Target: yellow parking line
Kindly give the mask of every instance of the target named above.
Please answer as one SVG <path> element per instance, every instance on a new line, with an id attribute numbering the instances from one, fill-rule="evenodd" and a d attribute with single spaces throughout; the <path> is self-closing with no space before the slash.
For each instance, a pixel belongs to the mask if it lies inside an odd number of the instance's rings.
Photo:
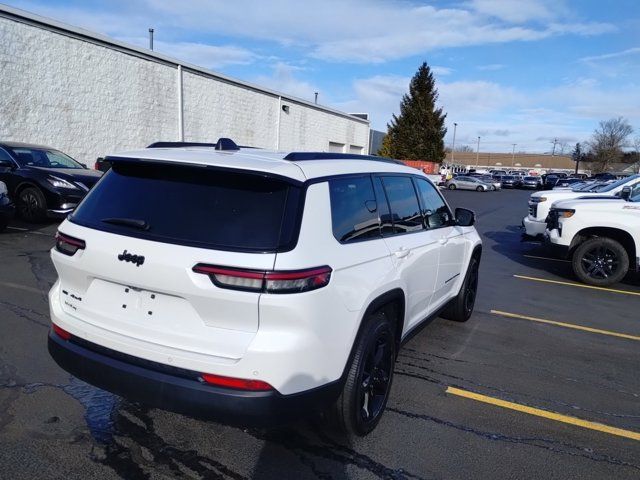
<path id="1" fill-rule="evenodd" d="M 528 255 L 524 254 L 523 256 L 529 258 L 545 260 L 562 262 L 571 263 L 571 261 L 569 260 L 546 257 L 532 255 Z"/>
<path id="2" fill-rule="evenodd" d="M 569 323 L 560 322 L 549 320 L 512 313 L 495 310 L 491 310 L 490 313 L 505 317 L 521 319 L 536 322 L 558 326 L 562 327 L 611 336 L 633 340 L 640 341 L 640 336 L 637 336 L 605 330 L 588 327 Z"/>
<path id="3" fill-rule="evenodd" d="M 447 393 L 489 404 L 556 421 L 610 434 L 635 440 L 640 440 L 640 433 L 585 420 L 519 404 L 452 387 L 448 387 L 446 391 Z"/>
<path id="4" fill-rule="evenodd" d="M 604 291 L 613 293 L 617 293 L 631 295 L 640 296 L 640 292 L 636 292 L 595 286 L 576 283 L 559 281 L 534 277 L 519 275 L 512 275 L 516 278 L 541 282 L 571 286 L 589 289 Z"/>

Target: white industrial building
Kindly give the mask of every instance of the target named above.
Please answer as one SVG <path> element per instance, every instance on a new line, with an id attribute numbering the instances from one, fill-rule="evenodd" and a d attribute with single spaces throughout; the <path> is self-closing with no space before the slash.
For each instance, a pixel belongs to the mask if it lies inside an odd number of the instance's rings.
<path id="1" fill-rule="evenodd" d="M 156 141 L 185 141 L 214 142 L 220 137 L 228 137 L 243 145 L 280 150 L 340 151 L 350 153 L 369 153 L 369 122 L 365 119 L 231 78 L 176 59 L 4 5 L 0 5 L 0 140 L 22 141 L 46 145 L 62 150 L 82 162 L 92 165 L 95 158 L 118 151 L 139 148 Z"/>

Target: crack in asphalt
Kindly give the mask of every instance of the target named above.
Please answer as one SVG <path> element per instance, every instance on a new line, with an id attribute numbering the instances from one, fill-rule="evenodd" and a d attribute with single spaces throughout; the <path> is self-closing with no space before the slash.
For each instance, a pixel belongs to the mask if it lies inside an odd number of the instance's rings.
<path id="1" fill-rule="evenodd" d="M 386 410 L 412 419 L 418 419 L 466 432 L 488 440 L 526 445 L 562 454 L 567 455 L 585 458 L 594 461 L 607 463 L 612 465 L 626 467 L 640 470 L 640 466 L 605 454 L 597 454 L 590 449 L 576 445 L 552 439 L 533 437 L 521 437 L 511 436 L 493 432 L 479 430 L 469 426 L 458 424 L 429 415 L 410 412 L 388 406 Z M 565 447 L 575 451 L 571 451 L 556 447 Z"/>
<path id="2" fill-rule="evenodd" d="M 0 300 L 0 306 L 4 307 L 20 318 L 24 319 L 32 323 L 48 328 L 50 327 L 49 316 L 41 313 L 35 310 L 17 305 L 4 301 Z M 40 318 L 46 318 L 47 320 L 45 324 L 43 322 L 29 315 L 34 315 Z"/>
<path id="3" fill-rule="evenodd" d="M 396 364 L 411 367 L 426 371 L 438 375 L 497 392 L 513 396 L 521 396 L 540 401 L 568 408 L 573 411 L 581 411 L 608 417 L 627 419 L 639 419 L 640 415 L 634 415 L 609 412 L 592 409 L 561 401 L 546 398 L 521 392 L 516 392 L 506 389 L 492 386 L 466 379 L 465 378 L 437 371 L 437 370 L 412 363 L 398 360 Z M 441 385 L 446 385 L 443 381 Z"/>

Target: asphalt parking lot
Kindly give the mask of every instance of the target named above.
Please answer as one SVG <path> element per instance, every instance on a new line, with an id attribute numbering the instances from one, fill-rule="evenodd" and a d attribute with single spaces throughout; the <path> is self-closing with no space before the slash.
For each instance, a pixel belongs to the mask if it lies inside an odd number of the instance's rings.
<path id="1" fill-rule="evenodd" d="M 329 479 L 534 478 L 640 478 L 640 282 L 634 277 L 608 289 L 584 288 L 573 278 L 569 263 L 553 257 L 541 244 L 521 239 L 520 222 L 526 211 L 527 191 L 504 191 L 492 193 L 445 192 L 450 204 L 475 209 L 484 244 L 479 295 L 473 317 L 462 325 L 436 318 L 401 350 L 388 409 L 377 429 L 370 436 L 350 442 L 322 430 L 315 422 L 304 422 L 279 430 L 244 429 L 205 422 L 131 403 L 71 378 L 50 359 L 45 345 L 49 322 L 46 293 L 57 277 L 48 256 L 57 224 L 31 226 L 15 223 L 0 238 L 0 476 L 4 478 L 212 478 L 216 479 L 315 478 Z"/>

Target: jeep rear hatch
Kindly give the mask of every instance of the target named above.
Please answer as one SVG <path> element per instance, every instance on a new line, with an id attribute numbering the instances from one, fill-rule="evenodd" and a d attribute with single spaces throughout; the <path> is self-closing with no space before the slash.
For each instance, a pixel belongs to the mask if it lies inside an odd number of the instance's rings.
<path id="1" fill-rule="evenodd" d="M 251 172 L 239 172 L 205 167 L 129 162 L 116 162 L 60 229 L 62 235 L 53 258 L 60 277 L 60 303 L 65 312 L 82 321 L 104 330 L 158 345 L 228 358 L 240 358 L 258 328 L 258 301 L 261 293 L 257 291 L 222 288 L 209 277 L 193 270 L 199 264 L 215 265 L 232 269 L 273 270 L 276 252 L 290 249 L 295 244 L 300 214 L 302 189 L 298 183 Z"/>

